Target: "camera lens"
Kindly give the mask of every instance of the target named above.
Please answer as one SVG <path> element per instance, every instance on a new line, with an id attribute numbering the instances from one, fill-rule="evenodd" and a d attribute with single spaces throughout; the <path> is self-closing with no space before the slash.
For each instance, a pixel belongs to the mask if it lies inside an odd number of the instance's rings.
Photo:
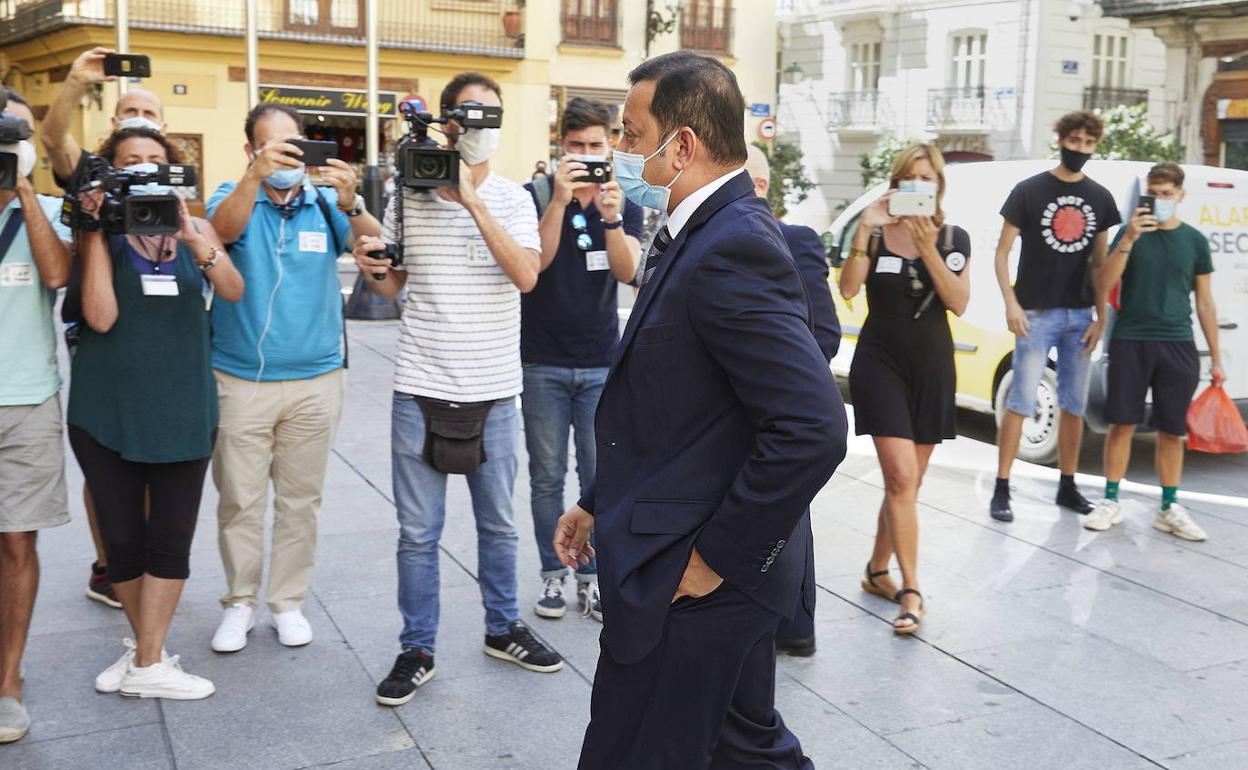
<path id="1" fill-rule="evenodd" d="M 440 157 L 432 155 L 422 155 L 417 160 L 416 177 L 424 179 L 433 179 L 444 178 L 446 175 L 446 162 Z"/>
<path id="2" fill-rule="evenodd" d="M 145 226 L 157 224 L 159 218 L 156 207 L 148 205 L 139 205 L 132 208 L 131 215 L 134 225 Z"/>

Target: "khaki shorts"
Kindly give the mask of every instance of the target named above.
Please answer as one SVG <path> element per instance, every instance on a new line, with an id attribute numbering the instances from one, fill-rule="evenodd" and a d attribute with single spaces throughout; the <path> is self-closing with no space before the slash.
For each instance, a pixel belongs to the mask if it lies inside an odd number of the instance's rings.
<path id="1" fill-rule="evenodd" d="M 38 406 L 0 406 L 0 532 L 26 532 L 58 526 L 68 522 L 69 518 L 64 471 L 64 449 L 59 395 L 55 395 Z"/>

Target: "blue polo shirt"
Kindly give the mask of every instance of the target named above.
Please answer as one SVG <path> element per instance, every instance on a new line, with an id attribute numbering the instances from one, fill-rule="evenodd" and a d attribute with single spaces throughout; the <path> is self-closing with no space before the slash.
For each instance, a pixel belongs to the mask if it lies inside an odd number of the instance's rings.
<path id="1" fill-rule="evenodd" d="M 605 234 L 602 218 L 592 202 L 584 211 L 574 197 L 566 208 L 559 247 L 550 266 L 541 273 L 534 291 L 522 295 L 521 356 L 523 362 L 568 368 L 597 368 L 609 366 L 619 334 L 617 281 L 609 268 L 602 269 L 606 256 L 593 260 L 577 244 L 578 233 L 572 226 L 573 216 L 584 213 L 592 245 L 588 252 L 605 251 Z M 644 227 L 643 209 L 625 200 L 623 211 L 623 229 L 625 234 L 641 239 Z M 537 204 L 536 195 L 530 182 L 525 186 Z"/>
<path id="2" fill-rule="evenodd" d="M 244 296 L 238 303 L 214 302 L 212 318 L 214 368 L 233 376 L 249 380 L 280 381 L 313 378 L 343 366 L 342 342 L 343 320 L 334 231 L 343 250 L 350 249 L 351 237 L 349 219 L 337 209 L 337 192 L 332 188 L 318 188 L 329 206 L 329 222 L 316 202 L 318 189 L 305 179 L 301 200 L 284 216 L 261 185 L 249 224 L 236 242 L 228 245 L 230 256 L 245 280 Z M 223 199 L 235 189 L 237 183 L 225 182 L 213 194 L 205 207 L 210 218 Z"/>

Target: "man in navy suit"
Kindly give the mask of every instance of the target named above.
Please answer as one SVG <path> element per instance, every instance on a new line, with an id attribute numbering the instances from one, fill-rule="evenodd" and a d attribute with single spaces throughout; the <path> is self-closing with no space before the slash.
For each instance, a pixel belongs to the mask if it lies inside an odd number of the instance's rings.
<path id="1" fill-rule="evenodd" d="M 793 614 L 805 576 L 810 529 L 808 505 L 845 456 L 846 422 L 843 403 L 814 337 L 805 290 L 778 226 L 745 171 L 744 101 L 732 72 L 715 59 L 680 51 L 648 60 L 630 73 L 631 87 L 623 111 L 623 136 L 614 157 L 615 177 L 630 200 L 670 214 L 647 257 L 641 291 L 614 358 L 595 419 L 599 456 L 595 482 L 559 523 L 554 546 L 564 563 L 574 567 L 594 552 L 588 536 L 595 531 L 604 623 L 591 712 L 580 761 L 581 770 L 807 769 L 813 766 L 774 708 L 775 633 L 780 620 Z"/>
<path id="2" fill-rule="evenodd" d="M 841 330 L 828 280 L 829 269 L 822 240 L 813 228 L 778 221 L 782 234 L 797 267 L 807 294 L 813 325 L 812 331 L 825 359 L 830 363 L 840 346 Z M 807 573 L 794 616 L 781 622 L 776 634 L 776 652 L 801 657 L 813 655 L 816 649 L 814 615 L 816 596 L 813 538 L 807 552 Z M 770 184 L 770 166 L 767 156 L 758 146 L 751 144 L 747 149 L 746 171 L 751 175 L 756 195 L 766 201 Z"/>

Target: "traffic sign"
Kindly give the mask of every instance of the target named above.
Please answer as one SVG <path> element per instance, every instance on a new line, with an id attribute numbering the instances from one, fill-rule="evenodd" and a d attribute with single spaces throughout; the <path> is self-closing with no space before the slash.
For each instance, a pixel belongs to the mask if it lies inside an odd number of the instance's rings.
<path id="1" fill-rule="evenodd" d="M 777 136 L 777 126 L 774 118 L 766 118 L 759 122 L 758 129 L 758 134 L 760 138 L 766 141 L 771 141 Z"/>

